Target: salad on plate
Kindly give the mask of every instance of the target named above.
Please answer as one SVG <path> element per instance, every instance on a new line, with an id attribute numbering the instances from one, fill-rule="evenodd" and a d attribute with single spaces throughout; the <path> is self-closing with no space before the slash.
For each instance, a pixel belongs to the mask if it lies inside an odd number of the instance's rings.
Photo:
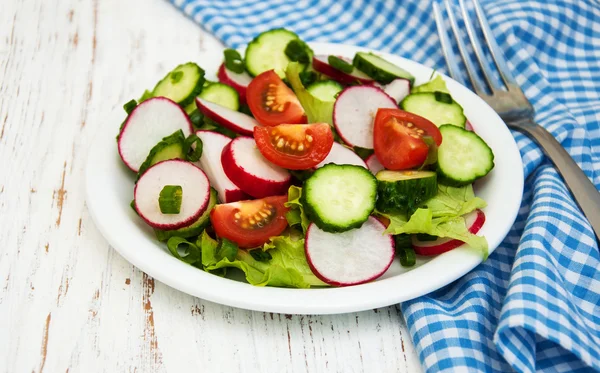
<path id="1" fill-rule="evenodd" d="M 428 82 L 417 85 L 411 73 L 373 53 L 358 51 L 352 59 L 334 55 L 317 55 L 293 32 L 279 28 L 260 33 L 248 45 L 243 54 L 227 48 L 215 82 L 206 79 L 204 68 L 193 62 L 180 64 L 138 99 L 124 104 L 127 115 L 117 135 L 119 157 L 132 173 L 133 195 L 131 206 L 175 258 L 214 275 L 225 276 L 231 271 L 241 271 L 251 285 L 301 288 L 357 285 L 378 279 L 396 259 L 405 267 L 413 267 L 418 256 L 435 256 L 464 245 L 486 257 L 488 248 L 486 238 L 477 234 L 485 222 L 485 201 L 475 196 L 473 183 L 493 170 L 494 154 L 468 121 L 460 104 L 454 100 L 441 75 L 434 74 Z"/>

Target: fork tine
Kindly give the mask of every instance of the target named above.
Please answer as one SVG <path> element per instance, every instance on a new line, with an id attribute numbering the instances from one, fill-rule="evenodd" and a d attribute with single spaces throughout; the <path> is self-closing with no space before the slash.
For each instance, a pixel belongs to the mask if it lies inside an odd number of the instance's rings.
<path id="1" fill-rule="evenodd" d="M 445 5 L 454 35 L 457 42 L 458 48 L 466 67 L 467 72 L 470 80 L 475 91 L 479 95 L 485 95 L 485 91 L 483 87 L 480 83 L 475 73 L 475 69 L 470 59 L 465 45 L 460 34 L 457 22 L 451 7 L 449 0 L 444 0 Z"/>
<path id="2" fill-rule="evenodd" d="M 445 59 L 447 64 L 449 68 L 450 76 L 455 80 L 462 82 L 462 75 L 459 68 L 457 63 L 457 59 L 452 48 L 452 44 L 450 42 L 448 34 L 444 27 L 444 23 L 442 15 L 438 4 L 435 0 L 433 3 L 433 8 L 437 29 Z"/>
<path id="3" fill-rule="evenodd" d="M 470 19 L 469 14 L 467 10 L 465 5 L 464 0 L 459 0 L 461 10 L 463 18 L 471 44 L 472 45 L 477 59 L 482 70 L 483 74 L 488 86 L 492 92 L 498 89 L 492 78 L 493 73 L 489 67 L 482 50 L 481 45 L 478 39 L 476 34 L 475 29 Z"/>
<path id="4" fill-rule="evenodd" d="M 491 31 L 491 29 L 480 4 L 478 0 L 473 0 L 477 17 L 483 31 L 484 37 L 491 52 L 492 57 L 506 86 L 510 89 L 510 85 L 516 86 L 516 82 L 508 67 L 505 59 Z M 463 6 L 463 11 L 466 12 L 466 10 Z M 461 8 L 463 0 L 461 0 Z"/>

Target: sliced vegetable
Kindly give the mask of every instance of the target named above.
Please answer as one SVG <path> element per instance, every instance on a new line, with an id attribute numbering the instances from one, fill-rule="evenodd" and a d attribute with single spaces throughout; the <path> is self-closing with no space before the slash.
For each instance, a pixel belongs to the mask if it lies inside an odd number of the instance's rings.
<path id="1" fill-rule="evenodd" d="M 423 240 L 419 238 L 419 235 L 412 235 L 412 246 L 417 254 L 427 256 L 438 255 L 456 248 L 464 244 L 464 242 L 456 239 L 448 238 L 434 238 L 434 240 Z M 485 222 L 485 213 L 481 210 L 477 210 L 470 213 L 464 217 L 466 226 L 468 227 L 468 231 L 472 234 L 477 234 L 484 224 Z"/>
<path id="2" fill-rule="evenodd" d="M 366 163 L 354 152 L 350 149 L 338 143 L 334 142 L 329 153 L 325 159 L 315 167 L 320 168 L 330 163 L 340 165 L 355 165 L 367 168 Z"/>
<path id="3" fill-rule="evenodd" d="M 429 120 L 439 127 L 444 124 L 451 124 L 463 128 L 465 127 L 466 118 L 463 113 L 463 109 L 459 104 L 455 102 L 449 94 L 441 92 L 423 92 L 421 93 L 411 93 L 400 103 L 400 107 L 404 110 L 421 116 Z"/>
<path id="4" fill-rule="evenodd" d="M 188 238 L 198 236 L 210 223 L 210 212 L 217 202 L 217 191 L 211 187 L 208 205 L 205 211 L 197 220 L 188 226 L 182 228 L 171 230 L 164 230 L 154 229 L 154 232 L 158 240 L 163 242 L 168 240 L 172 237 L 177 237 Z"/>
<path id="5" fill-rule="evenodd" d="M 200 168 L 204 170 L 208 177 L 211 185 L 216 189 L 220 202 L 227 203 L 251 198 L 238 187 L 226 176 L 221 163 L 221 155 L 224 149 L 232 140 L 226 136 L 216 132 L 200 130 L 195 133 L 203 141 L 203 152 L 201 157 L 197 164 Z"/>
<path id="6" fill-rule="evenodd" d="M 403 79 L 395 79 L 388 84 L 383 86 L 384 92 L 392 98 L 395 102 L 399 104 L 403 99 L 411 93 L 410 84 L 409 80 Z"/>
<path id="7" fill-rule="evenodd" d="M 220 82 L 228 85 L 234 88 L 238 92 L 239 96 L 239 101 L 242 105 L 246 103 L 246 94 L 247 88 L 250 83 L 252 78 L 245 70 L 240 73 L 237 73 L 226 68 L 224 62 L 219 68 L 217 76 Z"/>
<path id="8" fill-rule="evenodd" d="M 216 234 L 220 237 L 228 239 L 236 243 L 243 248 L 253 248 L 264 244 L 269 241 L 270 237 L 278 236 L 284 231 L 287 226 L 287 222 L 285 218 L 285 214 L 288 210 L 284 205 L 287 200 L 287 196 L 273 196 L 257 200 L 247 201 L 240 201 L 232 203 L 217 205 L 210 214 L 210 218 Z"/>
<path id="9" fill-rule="evenodd" d="M 123 161 L 132 171 L 137 172 L 145 161 L 153 147 L 162 140 L 180 129 L 184 136 L 188 136 L 192 131 L 192 125 L 188 117 L 178 104 L 164 97 L 158 97 L 147 100 L 140 104 L 131 112 L 122 128 L 118 140 L 118 145 L 119 153 Z"/>
<path id="10" fill-rule="evenodd" d="M 200 158 L 202 154 L 203 148 L 203 144 L 199 137 L 195 134 L 192 134 L 186 138 L 183 144 L 183 151 L 185 155 L 186 160 L 193 162 L 197 162 Z"/>
<path id="11" fill-rule="evenodd" d="M 386 169 L 393 170 L 401 170 L 415 168 L 421 166 L 427 158 L 429 153 L 429 147 L 424 138 L 431 137 L 438 146 L 442 141 L 442 136 L 436 126 L 426 119 L 417 115 L 398 109 L 379 109 L 375 118 L 374 139 L 375 153 L 379 161 Z"/>
<path id="12" fill-rule="evenodd" d="M 439 92 L 450 93 L 447 88 L 444 80 L 441 75 L 436 75 L 436 77 L 425 83 L 418 86 L 416 86 L 412 89 L 412 93 L 427 92 L 434 92 L 438 91 Z"/>
<path id="13" fill-rule="evenodd" d="M 192 224 L 206 210 L 210 196 L 210 187 L 208 179 L 203 171 L 191 163 L 181 160 L 167 160 L 150 167 L 140 178 L 136 184 L 134 191 L 135 208 L 140 217 L 153 228 L 162 229 L 178 229 Z M 166 185 L 179 185 L 182 190 L 182 197 L 179 214 L 161 212 L 159 197 Z"/>
<path id="14" fill-rule="evenodd" d="M 339 83 L 348 85 L 357 84 L 365 84 L 369 85 L 374 83 L 374 80 L 364 73 L 354 67 L 350 73 L 347 73 L 340 69 L 330 65 L 329 60 L 331 56 L 321 55 L 313 56 L 313 63 L 312 65 L 315 70 L 330 77 Z M 340 56 L 336 57 L 350 65 L 351 60 Z"/>
<path id="15" fill-rule="evenodd" d="M 328 232 L 342 232 L 359 227 L 366 221 L 374 209 L 377 195 L 377 180 L 366 168 L 353 165 L 342 165 L 328 164 L 316 170 L 314 174 L 306 181 L 303 188 L 302 203 L 309 219 L 317 224 L 319 228 Z"/>
<path id="16" fill-rule="evenodd" d="M 179 185 L 165 185 L 161 191 L 158 200 L 161 213 L 166 214 L 179 214 L 181 210 L 182 196 L 182 187 Z"/>
<path id="17" fill-rule="evenodd" d="M 134 110 L 137 105 L 138 104 L 135 99 L 132 99 L 125 104 L 124 103 L 123 108 L 128 115 Z"/>
<path id="18" fill-rule="evenodd" d="M 445 140 L 438 150 L 438 172 L 442 180 L 446 183 L 459 186 L 469 184 L 480 178 L 485 176 L 494 168 L 494 155 L 492 151 L 485 141 L 474 132 L 450 125 L 444 125 L 439 128 Z"/>
<path id="19" fill-rule="evenodd" d="M 245 137 L 238 137 L 230 142 L 223 150 L 221 157 L 221 162 L 225 173 L 231 181 L 246 193 L 255 198 L 261 198 L 276 195 L 282 195 L 286 193 L 291 183 L 291 175 L 286 170 L 267 161 L 257 148 L 256 142 L 253 138 Z"/>
<path id="20" fill-rule="evenodd" d="M 347 74 L 351 74 L 353 72 L 354 68 L 352 64 L 341 58 L 333 55 L 329 55 L 327 59 L 327 60 L 330 66 L 342 72 Z"/>
<path id="21" fill-rule="evenodd" d="M 238 51 L 229 48 L 224 50 L 224 64 L 227 69 L 235 73 L 240 74 L 245 71 L 245 66 L 242 58 Z"/>
<path id="22" fill-rule="evenodd" d="M 333 115 L 335 127 L 337 132 L 345 143 L 351 146 L 357 146 L 368 149 L 373 149 L 373 121 L 379 108 L 398 108 L 393 99 L 391 98 L 380 89 L 373 86 L 353 86 L 345 89 L 340 93 L 335 103 Z"/>
<path id="23" fill-rule="evenodd" d="M 375 154 L 373 154 L 367 158 L 365 162 L 366 162 L 368 169 L 375 175 L 380 171 L 384 170 L 385 168 L 381 164 L 377 158 Z"/>
<path id="24" fill-rule="evenodd" d="M 317 123 L 308 125 L 281 125 L 273 127 L 255 127 L 254 136 L 257 146 L 262 155 L 272 163 L 283 168 L 295 170 L 302 170 L 311 169 L 324 160 L 329 153 L 333 144 L 333 135 L 330 126 L 326 123 Z"/>
<path id="25" fill-rule="evenodd" d="M 311 224 L 306 235 L 305 249 L 308 262 L 314 274 L 326 283 L 335 286 L 344 286 L 355 285 L 368 282 L 376 279 L 385 273 L 392 263 L 394 256 L 394 244 L 392 236 L 384 234 L 385 226 L 374 217 L 368 217 L 365 223 L 359 228 L 336 234 L 325 231 L 319 228 L 317 224 Z"/>
<path id="26" fill-rule="evenodd" d="M 211 83 L 202 90 L 198 97 L 202 99 L 216 104 L 230 109 L 235 111 L 239 111 L 239 95 L 237 91 L 232 87 L 226 84 L 220 83 Z"/>
<path id="27" fill-rule="evenodd" d="M 338 93 L 344 89 L 340 84 L 333 80 L 322 80 L 314 83 L 307 87 L 307 91 L 317 98 L 323 101 L 329 101 L 333 102 L 336 100 Z"/>
<path id="28" fill-rule="evenodd" d="M 360 70 L 381 84 L 387 84 L 398 78 L 405 79 L 409 81 L 411 85 L 414 83 L 414 76 L 407 71 L 375 54 L 366 52 L 357 52 L 353 60 L 353 65 Z"/>
<path id="29" fill-rule="evenodd" d="M 248 45 L 245 52 L 245 58 L 246 68 L 251 76 L 257 76 L 266 71 L 270 70 L 274 70 L 277 75 L 282 79 L 285 75 L 285 70 L 290 60 L 285 52 L 287 45 L 293 40 L 299 40 L 299 38 L 295 33 L 282 28 L 265 31 L 255 37 Z M 303 71 L 307 64 L 302 64 Z"/>
<path id="30" fill-rule="evenodd" d="M 255 126 L 260 126 L 260 124 L 252 117 L 237 111 L 221 106 L 198 97 L 196 100 L 197 107 L 205 116 L 213 120 L 217 123 L 233 131 L 242 135 L 252 135 Z"/>
<path id="31" fill-rule="evenodd" d="M 152 92 L 152 97 L 166 97 L 184 107 L 193 102 L 195 97 L 201 92 L 205 81 L 204 76 L 204 70 L 195 63 L 190 62 L 178 66 L 166 75 L 154 88 Z"/>
<path id="32" fill-rule="evenodd" d="M 410 214 L 419 206 L 437 193 L 437 176 L 435 172 L 429 171 L 392 171 L 384 170 L 377 173 L 377 192 L 378 196 L 376 206 L 378 211 L 386 213 L 391 212 Z"/>
<path id="33" fill-rule="evenodd" d="M 247 95 L 248 105 L 253 115 L 262 125 L 269 126 L 273 126 L 281 124 L 299 124 L 306 123 L 306 117 L 304 111 L 300 102 L 294 93 L 281 79 L 273 70 L 269 70 L 262 73 L 254 78 L 249 85 L 247 91 Z"/>
<path id="34" fill-rule="evenodd" d="M 185 159 L 184 144 L 185 139 L 182 130 L 178 130 L 171 135 L 164 138 L 151 149 L 146 159 L 139 169 L 138 176 L 142 174 L 151 166 L 161 161 L 171 159 Z"/>
<path id="35" fill-rule="evenodd" d="M 289 59 L 294 62 L 299 62 L 299 63 L 308 65 L 310 63 L 310 59 L 312 54 L 311 50 L 306 43 L 299 39 L 292 39 L 287 45 L 284 52 Z"/>

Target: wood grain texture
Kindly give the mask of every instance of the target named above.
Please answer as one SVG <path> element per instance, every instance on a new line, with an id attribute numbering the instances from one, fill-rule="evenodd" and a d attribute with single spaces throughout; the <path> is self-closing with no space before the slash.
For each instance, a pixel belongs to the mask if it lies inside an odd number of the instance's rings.
<path id="1" fill-rule="evenodd" d="M 163 0 L 117 0 L 3 0 L 0 13 L 0 372 L 176 372 L 180 371 L 227 372 L 417 372 L 421 370 L 402 318 L 396 307 L 332 316 L 298 316 L 253 312 L 210 303 L 169 288 L 136 269 L 111 249 L 96 229 L 86 209 L 83 190 L 83 176 L 88 149 L 103 126 L 103 117 L 148 87 L 179 62 L 198 59 L 203 52 L 222 48 L 218 42 Z"/>

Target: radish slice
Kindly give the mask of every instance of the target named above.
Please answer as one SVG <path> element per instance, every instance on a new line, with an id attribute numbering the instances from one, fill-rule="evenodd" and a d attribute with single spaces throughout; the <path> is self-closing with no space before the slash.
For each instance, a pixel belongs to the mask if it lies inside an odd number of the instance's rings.
<path id="1" fill-rule="evenodd" d="M 252 79 L 252 77 L 245 71 L 242 73 L 236 73 L 226 68 L 224 63 L 219 67 L 218 74 L 218 80 L 222 83 L 229 85 L 237 91 L 239 95 L 240 103 L 245 104 L 246 102 L 246 90 L 248 86 Z"/>
<path id="2" fill-rule="evenodd" d="M 375 155 L 376 154 L 373 154 L 367 158 L 366 161 L 367 166 L 370 171 L 375 175 L 380 171 L 385 169 L 383 165 L 381 165 L 381 164 Z"/>
<path id="3" fill-rule="evenodd" d="M 319 55 L 313 57 L 313 68 L 317 71 L 328 76 L 337 81 L 343 84 L 353 84 L 357 82 L 364 84 L 373 84 L 374 80 L 367 75 L 356 68 L 349 74 L 336 69 L 329 64 L 327 55 Z M 351 64 L 353 61 L 345 57 L 339 56 L 338 57 Z"/>
<path id="4" fill-rule="evenodd" d="M 267 161 L 258 149 L 253 138 L 245 137 L 238 137 L 230 142 L 223 150 L 221 157 L 221 162 L 226 175 L 243 191 L 253 197 L 258 198 L 263 198 L 269 196 L 286 194 L 291 182 L 291 176 L 288 171 Z"/>
<path id="5" fill-rule="evenodd" d="M 384 86 L 382 88 L 386 94 L 387 94 L 398 103 L 402 101 L 410 92 L 410 82 L 405 79 L 396 79 Z"/>
<path id="6" fill-rule="evenodd" d="M 330 151 L 326 158 L 320 163 L 314 169 L 322 167 L 327 164 L 330 163 L 341 165 L 345 164 L 361 166 L 367 168 L 367 164 L 355 153 L 351 150 L 344 146 L 338 143 L 334 142 Z"/>
<path id="7" fill-rule="evenodd" d="M 351 146 L 357 146 L 368 149 L 373 149 L 373 124 L 376 113 L 379 108 L 398 108 L 396 102 L 381 89 L 373 86 L 353 86 L 345 89 L 340 93 L 335 103 L 333 114 L 333 120 L 336 129 L 343 141 Z"/>
<path id="8" fill-rule="evenodd" d="M 465 124 L 465 129 L 470 131 L 474 131 L 474 129 L 472 125 L 469 121 L 468 119 Z"/>
<path id="9" fill-rule="evenodd" d="M 250 197 L 239 188 L 226 176 L 221 163 L 221 154 L 226 145 L 232 142 L 230 138 L 217 132 L 200 130 L 195 133 L 201 140 L 203 144 L 203 150 L 201 158 L 196 164 L 206 172 L 211 185 L 218 193 L 220 202 L 227 203 L 250 199 Z"/>
<path id="10" fill-rule="evenodd" d="M 370 218 L 359 228 L 340 233 L 329 233 L 319 229 L 313 222 L 309 227 L 306 234 L 305 249 L 307 260 L 311 269 L 315 275 L 323 281 L 334 286 L 342 286 L 355 285 L 374 280 L 384 274 L 392 263 L 395 253 L 394 242 L 392 236 L 384 233 L 386 228 L 380 221 L 373 217 Z"/>
<path id="11" fill-rule="evenodd" d="M 208 101 L 201 98 L 197 97 L 196 102 L 198 108 L 203 114 L 223 126 L 239 134 L 251 136 L 253 133 L 254 126 L 261 126 L 255 119 L 248 115 Z"/>
<path id="12" fill-rule="evenodd" d="M 172 134 L 181 129 L 185 137 L 189 136 L 193 132 L 192 124 L 185 112 L 180 106 L 168 98 L 162 97 L 155 97 L 147 100 L 138 105 L 131 113 L 128 117 L 120 133 L 118 141 L 118 150 L 122 160 L 132 171 L 137 172 L 147 157 L 151 149 L 164 138 Z"/>
<path id="13" fill-rule="evenodd" d="M 200 168 L 186 161 L 178 159 L 173 159 L 160 162 L 154 165 L 142 174 L 135 186 L 134 193 L 135 209 L 145 222 L 155 229 L 169 230 L 182 228 L 194 223 L 207 208 L 210 196 L 210 186 L 208 178 Z M 163 214 L 159 206 L 159 196 L 162 190 L 167 185 L 178 185 L 182 187 L 182 200 L 179 214 Z"/>
<path id="14" fill-rule="evenodd" d="M 417 235 L 412 235 L 412 245 L 416 254 L 427 256 L 434 256 L 454 249 L 464 244 L 462 241 L 449 238 L 439 238 L 433 241 L 420 241 L 417 237 Z M 483 211 L 478 209 L 465 216 L 465 222 L 470 233 L 475 234 L 479 231 L 485 222 L 485 215 Z"/>

